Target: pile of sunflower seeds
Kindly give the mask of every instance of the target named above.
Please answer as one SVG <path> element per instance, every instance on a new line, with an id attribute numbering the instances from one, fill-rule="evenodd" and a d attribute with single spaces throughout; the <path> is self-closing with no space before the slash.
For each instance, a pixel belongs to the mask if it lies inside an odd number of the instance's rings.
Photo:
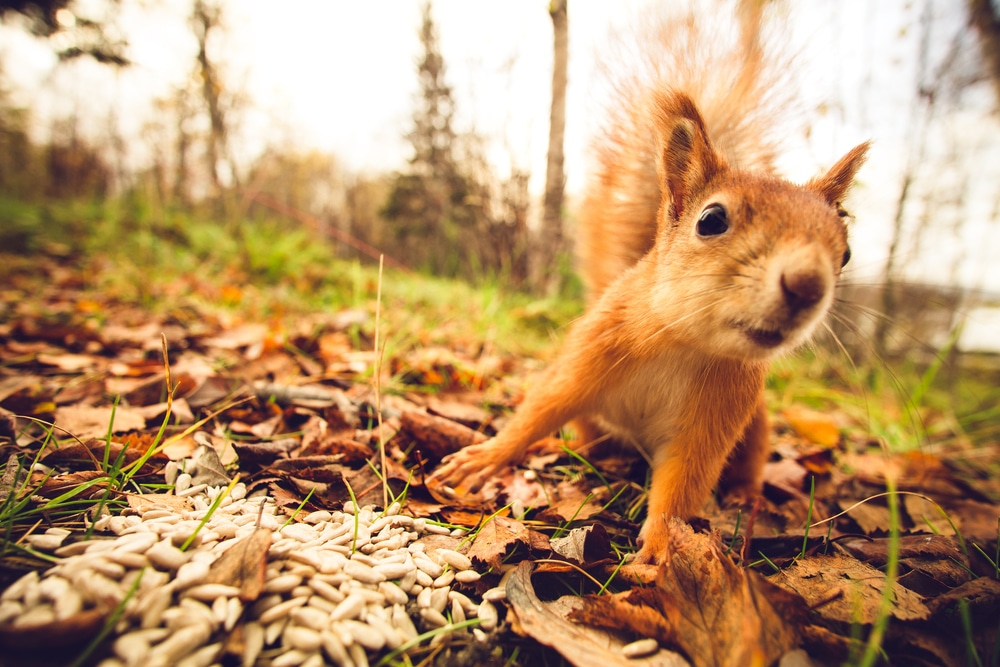
<path id="1" fill-rule="evenodd" d="M 452 632 L 470 632 L 481 642 L 498 623 L 498 603 L 504 596 L 502 588 L 489 589 L 477 602 L 470 595 L 480 577 L 467 556 L 453 548 L 435 547 L 434 535 L 458 536 L 459 531 L 401 514 L 398 502 L 382 511 L 346 503 L 342 512 L 318 511 L 292 523 L 277 513 L 274 502 L 265 497 L 246 497 L 246 487 L 239 482 L 211 509 L 226 487 L 193 485 L 188 474 L 176 475 L 175 494 L 190 498 L 192 510 L 154 508 L 128 516 L 104 516 L 94 523 L 95 539 L 64 544 L 69 532 L 55 529 L 27 538 L 35 548 L 53 553 L 61 562 L 41 575 L 31 571 L 0 594 L 0 624 L 23 629 L 62 621 L 89 609 L 120 610 L 111 645 L 112 656 L 102 660 L 100 667 L 198 667 L 219 664 L 224 654 L 240 653 L 241 664 L 279 667 L 336 665 L 365 667 L 372 656 L 429 641 L 444 641 Z M 224 553 L 263 529 L 271 532 L 263 590 L 254 600 L 242 602 L 240 586 L 208 581 L 212 564 Z M 458 548 L 458 539 L 442 540 Z"/>

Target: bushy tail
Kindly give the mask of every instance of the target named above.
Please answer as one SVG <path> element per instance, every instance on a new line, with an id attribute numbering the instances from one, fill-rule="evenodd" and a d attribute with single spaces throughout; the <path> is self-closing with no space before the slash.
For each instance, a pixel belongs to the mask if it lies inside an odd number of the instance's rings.
<path id="1" fill-rule="evenodd" d="M 714 145 L 734 167 L 771 170 L 777 149 L 776 130 L 795 97 L 787 78 L 788 63 L 771 32 L 780 22 L 777 5 L 763 0 L 734 0 L 704 3 L 681 14 L 648 16 L 632 33 L 616 37 L 615 52 L 605 59 L 610 101 L 603 133 L 595 139 L 596 168 L 591 176 L 580 217 L 581 227 L 577 244 L 582 271 L 591 300 L 652 247 L 656 229 L 656 216 L 661 200 L 654 155 L 657 134 L 652 107 L 656 94 L 671 89 L 688 94 L 699 108 Z"/>

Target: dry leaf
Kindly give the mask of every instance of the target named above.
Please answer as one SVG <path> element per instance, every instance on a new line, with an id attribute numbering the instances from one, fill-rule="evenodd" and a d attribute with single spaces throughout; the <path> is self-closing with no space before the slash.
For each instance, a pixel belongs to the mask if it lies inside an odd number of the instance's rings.
<path id="1" fill-rule="evenodd" d="M 192 478 L 192 484 L 206 484 L 210 486 L 226 486 L 232 481 L 214 447 L 204 444 L 199 444 L 195 451 L 194 457 L 196 462 L 196 466 Z"/>
<path id="2" fill-rule="evenodd" d="M 90 355 L 72 354 L 68 353 L 52 354 L 39 353 L 36 357 L 36 361 L 41 364 L 58 368 L 59 370 L 71 373 L 91 369 L 97 366 L 100 359 Z"/>
<path id="3" fill-rule="evenodd" d="M 400 427 L 400 433 L 414 441 L 425 455 L 439 459 L 466 446 L 486 441 L 486 436 L 456 422 L 415 410 L 402 412 Z"/>
<path id="4" fill-rule="evenodd" d="M 593 490 L 591 486 L 584 481 L 576 483 L 565 481 L 558 484 L 555 490 L 556 499 L 550 506 L 549 510 L 565 520 L 587 520 L 603 511 L 603 506 L 595 500 L 597 491 Z M 606 496 L 606 490 L 602 486 L 599 490 Z M 533 507 L 539 507 L 543 505 L 525 505 Z"/>
<path id="5" fill-rule="evenodd" d="M 841 501 L 837 504 L 850 518 L 856 522 L 864 534 L 868 535 L 875 534 L 888 534 L 891 527 L 891 518 L 889 510 L 882 499 L 874 499 L 859 504 L 855 502 Z"/>
<path id="6" fill-rule="evenodd" d="M 899 557 L 903 559 L 924 557 L 939 560 L 964 559 L 961 549 L 956 539 L 941 535 L 923 534 L 925 535 L 904 535 L 898 538 Z M 856 558 L 864 561 L 877 568 L 886 565 L 891 538 L 871 539 L 856 538 L 839 540 L 837 544 Z"/>
<path id="7" fill-rule="evenodd" d="M 797 434 L 813 443 L 831 447 L 837 445 L 840 439 L 840 431 L 835 420 L 829 414 L 810 409 L 800 405 L 792 405 L 781 413 Z"/>
<path id="8" fill-rule="evenodd" d="M 614 553 L 611 548 L 611 542 L 606 530 L 600 523 L 572 530 L 564 537 L 551 539 L 550 544 L 553 551 L 568 560 L 580 564 L 592 564 L 614 558 Z"/>
<path id="9" fill-rule="evenodd" d="M 655 587 L 634 589 L 629 592 L 612 596 L 591 596 L 573 618 L 582 623 L 628 632 L 640 637 L 654 637 L 664 645 L 677 647 L 697 666 L 740 666 L 754 664 L 771 664 L 800 643 L 799 628 L 806 617 L 806 608 L 801 598 L 775 586 L 753 571 L 740 568 L 726 555 L 717 537 L 697 534 L 686 524 L 674 519 L 669 522 L 670 541 L 664 564 L 660 567 Z"/>
<path id="10" fill-rule="evenodd" d="M 427 400 L 428 413 L 437 416 L 459 423 L 474 430 L 480 431 L 492 422 L 492 415 L 478 405 L 451 400 L 445 400 L 431 395 Z"/>
<path id="11" fill-rule="evenodd" d="M 109 461 L 116 461 L 121 456 L 124 449 L 124 463 L 131 463 L 139 459 L 144 453 L 138 448 L 129 447 L 125 444 L 118 442 L 107 443 L 102 440 L 92 438 L 84 443 L 73 442 L 51 451 L 42 458 L 42 462 L 50 466 L 62 465 L 67 466 L 77 466 L 81 465 L 86 468 L 93 468 L 97 466 L 96 462 L 102 461 L 106 453 Z"/>
<path id="12" fill-rule="evenodd" d="M 872 624 L 878 616 L 886 583 L 885 574 L 851 557 L 840 555 L 818 555 L 799 559 L 789 568 L 772 578 L 775 583 L 802 596 L 824 619 L 847 625 L 859 623 Z M 892 617 L 901 620 L 922 620 L 928 618 L 929 612 L 917 594 L 897 584 L 894 588 L 890 611 Z"/>
<path id="13" fill-rule="evenodd" d="M 336 431 L 331 430 L 328 421 L 313 414 L 301 428 L 302 434 L 300 456 L 340 456 L 344 463 L 353 464 L 362 463 L 374 453 L 368 445 L 357 442 L 353 438 L 356 429 Z"/>
<path id="14" fill-rule="evenodd" d="M 769 484 L 795 497 L 801 497 L 805 486 L 807 470 L 795 460 L 788 458 L 783 458 L 776 462 L 769 462 L 765 464 L 763 478 L 765 483 Z"/>
<path id="15" fill-rule="evenodd" d="M 505 558 L 511 554 L 518 547 L 529 547 L 531 539 L 526 526 L 521 522 L 502 516 L 493 516 L 478 532 L 468 553 L 469 557 L 499 570 Z"/>
<path id="16" fill-rule="evenodd" d="M 258 598 L 264 587 L 268 551 L 272 542 L 272 533 L 269 529 L 259 528 L 224 552 L 210 567 L 205 583 L 216 583 L 240 587 L 239 597 L 244 602 L 251 602 Z"/>
<path id="17" fill-rule="evenodd" d="M 204 345 L 229 350 L 234 350 L 260 344 L 266 337 L 268 333 L 267 327 L 262 324 L 244 324 L 202 341 Z"/>
<path id="18" fill-rule="evenodd" d="M 193 501 L 188 497 L 181 497 L 170 494 L 144 494 L 122 493 L 128 503 L 129 507 L 135 512 L 141 514 L 153 509 L 168 509 L 172 511 L 181 512 L 192 509 L 193 505 Z"/>
<path id="19" fill-rule="evenodd" d="M 900 567 L 899 583 L 924 597 L 940 595 L 970 580 L 972 576 L 967 559 L 956 539 L 940 535 L 904 535 L 898 538 L 898 552 Z M 887 563 L 890 543 L 895 538 L 863 539 L 858 538 L 839 540 L 837 544 L 852 556 L 878 569 Z"/>
<path id="20" fill-rule="evenodd" d="M 114 417 L 113 425 L 111 429 L 112 434 L 144 429 L 146 425 L 146 419 L 139 411 L 122 406 L 113 407 L 64 406 L 56 409 L 55 414 L 55 423 L 68 432 L 81 439 L 106 437 L 112 420 L 112 412 Z"/>
<path id="21" fill-rule="evenodd" d="M 34 490 L 34 494 L 46 498 L 54 498 L 83 484 L 99 478 L 106 477 L 106 473 L 92 469 L 52 476 L 39 487 Z M 79 499 L 92 497 L 96 493 L 102 493 L 107 486 L 108 480 L 92 485 L 92 487 L 76 497 Z"/>
<path id="22" fill-rule="evenodd" d="M 530 508 L 537 510 L 548 507 L 549 503 L 549 494 L 537 478 L 526 475 L 525 471 L 513 470 L 508 474 L 504 472 L 493 479 L 498 485 L 497 494 L 506 498 L 507 503 L 511 503 L 513 507 Z M 486 498 L 493 489 L 484 487 L 482 494 Z M 563 517 L 564 521 L 569 517 Z"/>
<path id="23" fill-rule="evenodd" d="M 543 602 L 536 596 L 531 580 L 532 565 L 523 561 L 510 577 L 506 586 L 507 599 L 515 616 L 514 629 L 520 634 L 529 636 L 541 643 L 555 649 L 576 667 L 687 667 L 687 661 L 677 654 L 662 649 L 651 656 L 643 658 L 627 658 L 622 655 L 622 647 L 629 641 L 597 628 L 585 626 L 573 620 L 573 614 L 583 603 L 583 599 L 575 596 L 565 596 L 553 602 Z"/>
<path id="24" fill-rule="evenodd" d="M 14 627 L 10 625 L 0 624 L 0 646 L 6 651 L 49 651 L 82 645 L 91 640 L 101 629 L 105 622 L 108 611 L 98 609 L 89 609 L 72 615 L 66 618 L 38 625 Z M 5 664 L 18 664 L 13 662 L 9 663 L 4 660 Z M 31 663 L 21 662 L 26 665 Z"/>

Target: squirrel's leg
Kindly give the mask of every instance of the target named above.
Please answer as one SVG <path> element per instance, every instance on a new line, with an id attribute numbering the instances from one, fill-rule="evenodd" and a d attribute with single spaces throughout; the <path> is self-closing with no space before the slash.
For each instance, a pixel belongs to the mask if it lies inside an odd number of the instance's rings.
<path id="1" fill-rule="evenodd" d="M 569 444 L 577 452 L 595 445 L 607 439 L 608 435 L 594 420 L 586 417 L 581 416 L 575 418 L 571 424 L 576 439 Z"/>
<path id="2" fill-rule="evenodd" d="M 647 500 L 647 518 L 641 529 L 639 539 L 641 547 L 636 557 L 636 563 L 657 563 L 663 556 L 668 544 L 667 523 L 674 516 L 687 519 L 696 514 L 707 500 L 720 475 L 732 447 L 720 441 L 710 441 L 695 434 L 679 434 L 667 446 L 658 448 L 657 458 L 654 462 Z"/>
<path id="3" fill-rule="evenodd" d="M 529 392 L 505 428 L 493 438 L 483 443 L 466 447 L 446 457 L 430 478 L 431 482 L 455 489 L 459 488 L 475 492 L 498 471 L 504 467 L 522 461 L 529 445 L 551 434 L 576 415 L 579 409 L 580 397 L 573 392 L 573 383 L 561 382 L 554 379 L 535 385 Z"/>
<path id="4" fill-rule="evenodd" d="M 676 516 L 686 520 L 697 513 L 708 499 L 712 489 L 718 482 L 741 434 L 750 437 L 745 444 L 751 445 L 748 450 L 762 466 L 766 453 L 766 415 L 763 402 L 764 367 L 736 369 L 716 365 L 709 370 L 704 383 L 690 396 L 678 420 L 683 428 L 666 443 L 654 448 L 654 460 L 647 505 L 647 518 L 640 533 L 641 547 L 636 559 L 639 563 L 656 563 L 662 558 L 668 543 L 667 522 Z M 713 394 L 713 388 L 727 385 L 734 388 L 726 401 L 719 401 Z"/>
<path id="5" fill-rule="evenodd" d="M 765 398 L 762 392 L 758 401 L 756 409 L 752 418 L 731 456 L 722 475 L 721 486 L 729 503 L 745 504 L 761 494 L 763 483 L 763 470 L 770 453 L 770 437 L 769 418 Z"/>
<path id="6" fill-rule="evenodd" d="M 609 352 L 608 336 L 601 337 L 600 332 L 607 328 L 602 317 L 592 312 L 577 322 L 568 335 L 561 354 L 551 365 L 547 374 L 534 383 L 506 427 L 490 441 L 467 447 L 445 458 L 430 479 L 430 483 L 475 491 L 500 469 L 522 460 L 529 446 L 554 432 L 569 421 L 592 408 L 597 396 L 603 388 L 593 377 L 605 377 L 619 358 Z"/>

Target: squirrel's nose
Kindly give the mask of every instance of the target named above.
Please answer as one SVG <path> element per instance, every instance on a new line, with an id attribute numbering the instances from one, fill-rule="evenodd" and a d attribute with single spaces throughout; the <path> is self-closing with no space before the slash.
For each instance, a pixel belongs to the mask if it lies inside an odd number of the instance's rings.
<path id="1" fill-rule="evenodd" d="M 780 283 L 783 296 L 787 305 L 796 312 L 810 307 L 822 299 L 825 293 L 825 282 L 818 273 L 811 271 L 802 271 L 790 272 L 786 271 L 781 274 Z"/>
<path id="2" fill-rule="evenodd" d="M 795 313 L 812 307 L 824 298 L 831 287 L 832 275 L 828 265 L 821 254 L 804 247 L 798 252 L 793 253 L 783 268 L 779 280 L 783 299 L 788 307 Z"/>

